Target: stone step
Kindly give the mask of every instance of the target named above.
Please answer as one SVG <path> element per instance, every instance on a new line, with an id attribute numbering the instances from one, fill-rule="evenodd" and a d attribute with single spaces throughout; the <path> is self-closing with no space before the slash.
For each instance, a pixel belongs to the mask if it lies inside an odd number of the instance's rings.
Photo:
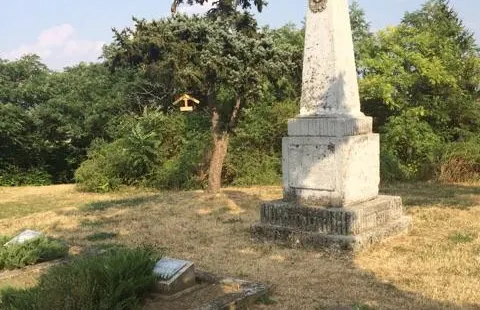
<path id="1" fill-rule="evenodd" d="M 264 203 L 261 207 L 261 223 L 276 226 L 302 230 L 304 231 L 335 235 L 357 235 L 396 220 L 403 216 L 403 210 L 401 198 L 394 196 L 378 196 L 377 198 L 363 203 L 342 208 L 332 208 L 303 206 L 288 202 L 282 201 L 276 201 Z"/>

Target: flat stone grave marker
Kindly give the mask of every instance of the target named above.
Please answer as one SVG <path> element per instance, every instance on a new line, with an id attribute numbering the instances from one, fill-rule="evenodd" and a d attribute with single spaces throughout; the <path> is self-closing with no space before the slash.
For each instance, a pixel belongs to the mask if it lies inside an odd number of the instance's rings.
<path id="1" fill-rule="evenodd" d="M 165 257 L 156 263 L 154 269 L 154 273 L 159 277 L 160 281 L 157 282 L 157 288 L 160 293 L 167 295 L 174 295 L 190 288 L 194 286 L 196 282 L 195 270 L 193 262 L 182 260 Z"/>
<path id="2" fill-rule="evenodd" d="M 40 232 L 32 230 L 25 230 L 16 236 L 6 243 L 3 245 L 6 246 L 17 244 L 21 244 L 31 240 L 34 240 L 44 235 Z"/>

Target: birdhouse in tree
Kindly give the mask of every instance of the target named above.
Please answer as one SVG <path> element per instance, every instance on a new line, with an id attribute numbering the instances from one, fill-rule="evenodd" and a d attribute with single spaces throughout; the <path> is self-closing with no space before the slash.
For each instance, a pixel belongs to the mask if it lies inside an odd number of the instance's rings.
<path id="1" fill-rule="evenodd" d="M 174 105 L 181 103 L 183 103 L 184 104 L 180 106 L 180 111 L 185 112 L 193 111 L 193 105 L 189 105 L 189 102 L 192 102 L 192 104 L 199 104 L 200 101 L 192 97 L 187 94 L 184 94 L 176 100 L 173 104 Z"/>

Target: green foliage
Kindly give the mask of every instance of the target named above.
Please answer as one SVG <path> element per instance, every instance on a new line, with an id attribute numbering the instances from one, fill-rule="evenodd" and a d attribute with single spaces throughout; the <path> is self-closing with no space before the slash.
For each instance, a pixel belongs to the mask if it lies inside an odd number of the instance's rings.
<path id="1" fill-rule="evenodd" d="M 89 241 L 101 241 L 111 239 L 116 237 L 117 235 L 116 233 L 106 232 L 99 232 L 97 233 L 93 233 L 87 236 L 86 239 Z"/>
<path id="2" fill-rule="evenodd" d="M 476 237 L 476 235 L 467 233 L 467 234 L 459 232 L 456 232 L 448 236 L 449 240 L 450 240 L 456 244 L 469 243 L 473 241 Z"/>
<path id="3" fill-rule="evenodd" d="M 467 140 L 450 144 L 442 149 L 438 165 L 437 177 L 440 181 L 447 182 L 459 182 L 480 181 L 480 137 L 473 137 Z"/>
<path id="4" fill-rule="evenodd" d="M 36 55 L 28 55 L 21 58 L 17 61 L 5 61 L 0 59 L 0 104 L 11 103 L 18 107 L 25 109 L 39 105 L 48 100 L 51 96 L 52 89 L 49 83 L 49 77 L 51 73 L 46 66 L 40 62 L 40 57 Z"/>
<path id="5" fill-rule="evenodd" d="M 2 104 L 0 101 L 0 184 L 7 185 L 15 185 L 23 183 L 22 181 L 28 181 L 28 171 L 34 172 L 40 170 L 42 169 L 35 166 L 42 166 L 42 161 L 40 154 L 39 136 L 35 132 L 35 126 L 31 115 L 20 107 L 10 103 Z"/>
<path id="6" fill-rule="evenodd" d="M 198 187 L 195 177 L 199 172 L 206 147 L 208 143 L 208 120 L 200 114 L 191 114 L 187 115 L 145 111 L 142 116 L 125 119 L 119 131 L 119 137 L 112 143 L 99 143 L 91 149 L 87 159 L 76 172 L 76 179 L 81 190 L 103 192 L 117 189 L 121 185 L 151 186 L 161 188 L 185 188 Z"/>
<path id="7" fill-rule="evenodd" d="M 48 172 L 40 168 L 31 168 L 28 170 L 23 170 L 17 166 L 9 165 L 0 169 L 0 186 L 13 186 L 32 185 L 39 186 L 44 185 L 48 185 L 52 183 L 51 176 Z"/>
<path id="8" fill-rule="evenodd" d="M 153 270 L 155 263 L 155 258 L 150 251 L 119 248 L 110 248 L 103 255 L 80 257 L 66 264 L 54 266 L 40 277 L 38 285 L 32 288 L 22 290 L 10 289 L 4 290 L 1 294 L 0 308 L 4 309 L 29 310 L 65 309 L 78 310 L 119 309 L 141 309 L 140 298 L 153 289 L 156 279 Z"/>
<path id="9" fill-rule="evenodd" d="M 389 158 L 397 165 L 397 169 L 392 169 L 391 163 L 381 169 L 390 168 L 391 170 L 382 173 L 384 176 L 398 170 L 397 178 L 406 180 L 410 179 L 427 178 L 432 176 L 434 169 L 435 156 L 442 142 L 440 137 L 436 134 L 428 123 L 424 121 L 411 110 L 399 116 L 391 117 L 389 121 L 384 128 L 385 133 L 382 136 L 382 152 L 385 157 Z"/>
<path id="10" fill-rule="evenodd" d="M 22 267 L 44 261 L 47 261 L 59 258 L 64 257 L 68 254 L 68 246 L 63 242 L 58 240 L 45 237 L 41 237 L 19 244 L 14 244 L 7 246 L 2 246 L 10 239 L 4 236 L 0 238 L 0 270 L 5 269 L 13 269 Z"/>
<path id="11" fill-rule="evenodd" d="M 243 109 L 259 100 L 266 84 L 270 83 L 278 88 L 283 88 L 278 83 L 278 76 L 289 76 L 299 72 L 292 62 L 295 58 L 291 50 L 280 48 L 271 31 L 258 29 L 255 19 L 247 13 L 237 14 L 237 1 L 218 1 L 211 13 L 219 9 L 215 18 L 179 15 L 169 18 L 151 21 L 135 19 L 135 27 L 115 32 L 115 41 L 109 48 L 107 56 L 113 68 L 137 68 L 145 73 L 146 84 L 152 97 L 161 98 L 160 107 L 168 110 L 176 94 L 189 93 L 200 100 L 199 109 L 208 111 L 211 122 L 211 137 L 213 149 L 208 170 L 209 190 L 214 192 L 219 190 L 221 174 L 230 134 L 234 132 Z M 182 172 L 181 166 L 171 163 L 160 171 L 157 179 L 163 180 L 165 172 L 170 175 L 172 171 Z M 179 185 L 175 182 L 168 187 L 175 187 Z"/>
<path id="12" fill-rule="evenodd" d="M 236 1 L 224 0 L 210 1 L 214 6 L 209 13 L 213 15 L 222 14 L 231 14 L 237 10 L 237 6 L 245 10 L 250 9 L 254 6 L 260 13 L 266 4 L 267 6 L 267 1 L 263 0 L 242 0 Z M 174 5 L 180 5 L 178 4 L 186 3 L 190 5 L 195 4 L 199 4 L 204 5 L 205 3 L 209 3 L 209 0 L 173 0 Z"/>
<path id="13" fill-rule="evenodd" d="M 231 150 L 227 158 L 224 170 L 224 178 L 227 183 L 234 185 L 251 185 L 260 184 L 267 185 L 278 184 L 281 179 L 281 143 L 282 139 L 287 133 L 287 120 L 294 117 L 298 112 L 298 103 L 295 101 L 287 101 L 270 104 L 262 103 L 246 109 L 231 141 L 230 148 Z"/>
<path id="14" fill-rule="evenodd" d="M 437 158 L 440 151 L 450 153 L 449 148 L 455 149 L 458 142 L 467 140 L 480 131 L 480 105 L 476 102 L 480 96 L 480 59 L 473 35 L 464 26 L 456 13 L 446 0 L 430 0 L 419 10 L 405 15 L 400 25 L 381 30 L 372 37 L 358 41 L 360 84 L 363 111 L 367 114 L 373 116 L 375 129 L 383 134 L 382 141 L 382 175 L 388 179 L 434 178 L 438 162 Z"/>

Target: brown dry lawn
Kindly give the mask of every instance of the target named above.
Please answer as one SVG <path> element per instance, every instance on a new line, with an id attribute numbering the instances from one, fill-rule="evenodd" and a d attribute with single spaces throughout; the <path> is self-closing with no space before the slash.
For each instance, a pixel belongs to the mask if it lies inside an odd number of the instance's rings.
<path id="1" fill-rule="evenodd" d="M 272 299 L 254 306 L 258 309 L 327 309 L 334 306 L 355 305 L 359 309 L 480 309 L 480 185 L 442 185 L 419 183 L 393 185 L 383 188 L 384 193 L 401 195 L 414 222 L 414 227 L 408 235 L 400 236 L 351 256 L 345 254 L 286 248 L 270 244 L 255 243 L 250 237 L 249 226 L 258 220 L 258 209 L 262 201 L 281 198 L 281 189 L 277 187 L 227 188 L 215 198 L 199 191 L 183 192 L 157 192 L 131 189 L 112 194 L 88 194 L 76 192 L 74 185 L 65 185 L 42 187 L 0 188 L 0 233 L 11 235 L 25 228 L 36 229 L 67 240 L 73 247 L 72 252 L 78 252 L 102 243 L 119 243 L 131 246 L 150 245 L 168 256 L 192 260 L 201 269 L 221 275 L 229 275 L 267 283 L 272 287 Z M 31 280 L 17 280 L 0 280 L 0 286 L 19 283 L 28 284 Z"/>

